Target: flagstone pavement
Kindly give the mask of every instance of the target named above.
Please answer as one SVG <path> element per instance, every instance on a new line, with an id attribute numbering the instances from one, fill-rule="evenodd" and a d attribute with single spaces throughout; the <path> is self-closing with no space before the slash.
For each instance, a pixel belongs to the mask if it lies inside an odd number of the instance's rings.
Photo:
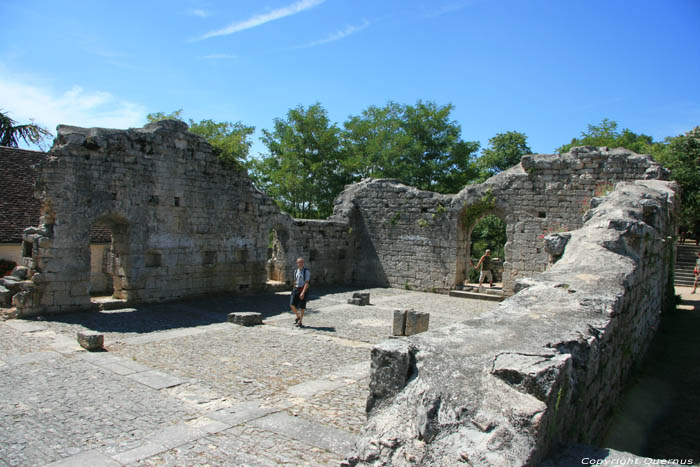
<path id="1" fill-rule="evenodd" d="M 303 328 L 296 328 L 288 306 L 289 292 L 229 297 L 217 297 L 134 308 L 43 317 L 36 320 L 0 320 L 0 466 L 132 466 L 237 465 L 258 466 L 283 465 L 338 465 L 351 450 L 365 418 L 371 347 L 390 336 L 394 309 L 412 309 L 430 313 L 431 330 L 491 309 L 495 303 L 389 288 L 362 289 L 371 293 L 370 306 L 348 305 L 347 301 L 357 289 L 327 287 L 313 289 Z M 77 331 L 97 331 L 105 336 L 105 351 L 87 352 L 77 344 Z M 247 328 L 226 322 L 228 312 L 253 311 L 264 314 L 264 325 Z"/>

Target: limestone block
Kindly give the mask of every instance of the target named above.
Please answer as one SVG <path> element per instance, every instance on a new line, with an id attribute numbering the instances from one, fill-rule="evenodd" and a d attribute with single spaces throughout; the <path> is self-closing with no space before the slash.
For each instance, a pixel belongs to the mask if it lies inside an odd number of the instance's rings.
<path id="1" fill-rule="evenodd" d="M 262 324 L 262 314 L 255 312 L 236 312 L 228 314 L 228 322 L 244 326 L 253 326 L 257 325 Z"/>
<path id="2" fill-rule="evenodd" d="M 401 336 L 405 335 L 406 318 L 407 310 L 394 310 L 393 315 L 393 319 L 392 334 L 395 336 Z"/>
<path id="3" fill-rule="evenodd" d="M 423 332 L 427 331 L 429 326 L 429 313 L 422 312 L 418 312 L 411 310 L 407 312 L 406 317 L 405 335 L 409 336 Z"/>
<path id="4" fill-rule="evenodd" d="M 362 306 L 369 305 L 370 303 L 370 295 L 367 291 L 367 293 L 356 292 L 351 299 L 348 299 L 348 303 L 351 304 Z"/>
<path id="5" fill-rule="evenodd" d="M 77 333 L 77 339 L 79 344 L 84 348 L 90 351 L 98 350 L 103 348 L 104 342 L 104 335 L 96 332 L 90 331 L 82 331 Z"/>
<path id="6" fill-rule="evenodd" d="M 1 285 L 0 286 L 0 307 L 9 307 L 11 306 L 12 296 L 13 295 L 8 289 Z"/>

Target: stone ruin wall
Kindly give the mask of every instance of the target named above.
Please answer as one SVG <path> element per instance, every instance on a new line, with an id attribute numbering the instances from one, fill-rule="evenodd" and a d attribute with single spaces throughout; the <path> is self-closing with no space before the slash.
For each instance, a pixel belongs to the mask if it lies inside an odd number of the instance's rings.
<path id="1" fill-rule="evenodd" d="M 22 283 L 22 291 L 12 298 L 22 316 L 90 308 L 90 230 L 95 224 L 108 227 L 112 235 L 111 256 L 114 297 L 131 302 L 163 301 L 214 293 L 244 292 L 263 289 L 270 266 L 267 255 L 271 229 L 278 233 L 281 262 L 272 266 L 285 281 L 290 282 L 295 257 L 317 254 L 308 264 L 315 268 L 314 283 L 344 282 L 348 270 L 344 256 L 349 248 L 347 226 L 332 222 L 296 221 L 280 211 L 272 199 L 255 189 L 246 173 L 220 161 L 203 139 L 187 131 L 186 125 L 171 120 L 128 130 L 89 129 L 61 126 L 50 156 L 41 166 L 37 192 L 43 204 L 41 226 L 25 230 L 25 244 L 31 252 L 30 266 L 35 275 Z M 336 255 L 331 258 L 324 255 L 331 251 Z"/>
<path id="2" fill-rule="evenodd" d="M 461 284 L 468 275 L 469 241 L 472 229 L 483 216 L 493 213 L 505 221 L 507 238 L 503 278 L 504 292 L 512 294 L 515 280 L 545 271 L 550 257 L 543 247 L 546 234 L 580 228 L 584 213 L 589 209 L 591 199 L 612 190 L 616 182 L 665 177 L 664 170 L 648 156 L 604 148 L 580 147 L 567 154 L 523 156 L 520 164 L 477 185 L 470 185 L 456 195 L 442 195 L 405 186 L 393 180 L 366 180 L 348 187 L 336 201 L 334 217 L 349 219 L 357 246 L 352 265 L 353 283 L 364 286 L 377 285 L 443 292 Z"/>
<path id="3" fill-rule="evenodd" d="M 678 207 L 674 183 L 652 180 L 621 183 L 608 197 L 594 199 L 581 228 L 565 233 L 555 233 L 544 238 L 547 251 L 554 263 L 547 271 L 516 283 L 516 293 L 492 311 L 450 326 L 411 337 L 386 341 L 373 347 L 368 416 L 354 455 L 347 460 L 350 465 L 426 465 L 535 466 L 562 447 L 575 443 L 596 444 L 602 438 L 611 414 L 632 371 L 644 355 L 658 327 L 662 310 L 673 302 L 672 269 Z"/>

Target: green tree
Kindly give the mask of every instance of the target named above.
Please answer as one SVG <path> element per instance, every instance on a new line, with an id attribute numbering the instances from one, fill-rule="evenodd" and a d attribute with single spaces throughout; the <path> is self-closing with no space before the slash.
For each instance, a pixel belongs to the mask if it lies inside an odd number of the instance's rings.
<path id="1" fill-rule="evenodd" d="M 414 105 L 402 105 L 391 101 L 383 108 L 371 106 L 359 116 L 351 116 L 344 125 L 343 146 L 347 155 L 348 171 L 356 178 L 368 176 L 377 177 L 396 178 L 406 184 L 422 189 L 446 193 L 458 191 L 478 175 L 471 156 L 479 149 L 479 142 L 465 142 L 460 138 L 461 128 L 457 122 L 450 120 L 453 105 L 439 106 L 432 102 L 419 101 Z"/>
<path id="2" fill-rule="evenodd" d="M 344 158 L 340 143 L 340 130 L 336 124 L 331 124 L 326 111 L 319 102 L 306 108 L 301 105 L 288 111 L 286 119 L 275 119 L 273 131 L 263 130 L 262 140 L 269 152 L 258 159 L 251 159 L 247 165 L 257 186 L 276 199 L 281 208 L 296 217 L 307 218 L 324 218 L 332 213 L 333 200 L 350 179 L 345 169 Z"/>
<path id="3" fill-rule="evenodd" d="M 255 132 L 255 127 L 245 125 L 239 121 L 234 123 L 228 122 L 215 122 L 210 119 L 206 119 L 199 122 L 189 119 L 189 131 L 205 138 L 214 148 L 219 158 L 230 163 L 238 165 L 248 157 L 252 142 L 247 138 Z M 169 119 L 183 121 L 181 108 L 168 114 L 160 112 L 147 114 L 147 121 L 154 122 Z"/>
<path id="4" fill-rule="evenodd" d="M 29 145 L 33 144 L 38 146 L 45 151 L 45 139 L 52 137 L 51 133 L 43 127 L 33 123 L 18 125 L 16 121 L 12 119 L 5 113 L 0 110 L 0 146 L 14 147 L 18 147 L 20 139 Z"/>
<path id="5" fill-rule="evenodd" d="M 482 172 L 482 179 L 487 178 L 518 164 L 522 156 L 532 154 L 532 150 L 527 144 L 527 136 L 522 133 L 514 131 L 509 131 L 505 133 L 500 133 L 489 139 L 489 146 L 482 151 L 482 156 L 478 159 L 477 163 Z"/>
<path id="6" fill-rule="evenodd" d="M 652 152 L 653 138 L 647 135 L 641 134 L 637 134 L 628 129 L 618 130 L 618 122 L 606 118 L 598 125 L 587 125 L 587 132 L 582 132 L 580 138 L 573 138 L 569 144 L 564 145 L 557 149 L 558 153 L 568 152 L 572 147 L 579 146 L 606 146 L 612 148 L 622 147 L 637 153 L 647 153 Z"/>
<path id="7" fill-rule="evenodd" d="M 664 143 L 658 143 L 652 147 L 652 157 L 671 171 L 671 178 L 679 183 L 681 190 L 681 223 L 691 227 L 695 227 L 697 222 L 700 222 L 700 125 L 682 135 L 666 138 Z"/>

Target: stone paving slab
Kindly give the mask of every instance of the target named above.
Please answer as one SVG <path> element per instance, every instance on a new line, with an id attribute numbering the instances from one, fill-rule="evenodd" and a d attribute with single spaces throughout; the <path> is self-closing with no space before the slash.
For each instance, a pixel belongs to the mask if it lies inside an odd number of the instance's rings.
<path id="1" fill-rule="evenodd" d="M 285 413 L 276 413 L 254 420 L 252 424 L 266 430 L 297 439 L 311 445 L 313 445 L 342 456 L 348 455 L 354 445 L 355 440 L 355 436 L 348 436 L 347 432 L 311 422 L 303 418 L 291 416 Z"/>
<path id="2" fill-rule="evenodd" d="M 132 379 L 153 389 L 162 389 L 180 385 L 188 380 L 163 373 L 155 370 L 136 373 L 133 373 L 127 376 Z"/>
<path id="3" fill-rule="evenodd" d="M 374 344 L 389 337 L 394 306 L 431 312 L 431 327 L 485 311 L 459 299 L 395 289 L 363 289 L 371 294 L 371 305 L 363 307 L 346 305 L 354 290 L 340 288 L 314 289 L 303 329 L 295 328 L 288 305 L 289 293 L 217 298 L 110 311 L 51 316 L 39 321 L 0 321 L 0 426 L 9 428 L 0 445 L 0 466 L 38 466 L 53 462 L 68 462 L 71 466 L 90 458 L 127 465 L 179 466 L 186 465 L 301 465 L 322 466 L 339 464 L 367 419 L 364 410 L 368 392 L 370 350 Z M 105 334 L 106 351 L 93 353 L 75 348 L 77 331 L 94 331 Z M 235 327 L 226 322 L 228 312 L 253 311 L 262 313 L 265 324 L 254 328 Z"/>
<path id="4" fill-rule="evenodd" d="M 47 464 L 47 467 L 95 467 L 99 466 L 110 467 L 118 467 L 123 465 L 113 459 L 97 451 L 90 451 L 75 455 L 65 459 Z"/>

